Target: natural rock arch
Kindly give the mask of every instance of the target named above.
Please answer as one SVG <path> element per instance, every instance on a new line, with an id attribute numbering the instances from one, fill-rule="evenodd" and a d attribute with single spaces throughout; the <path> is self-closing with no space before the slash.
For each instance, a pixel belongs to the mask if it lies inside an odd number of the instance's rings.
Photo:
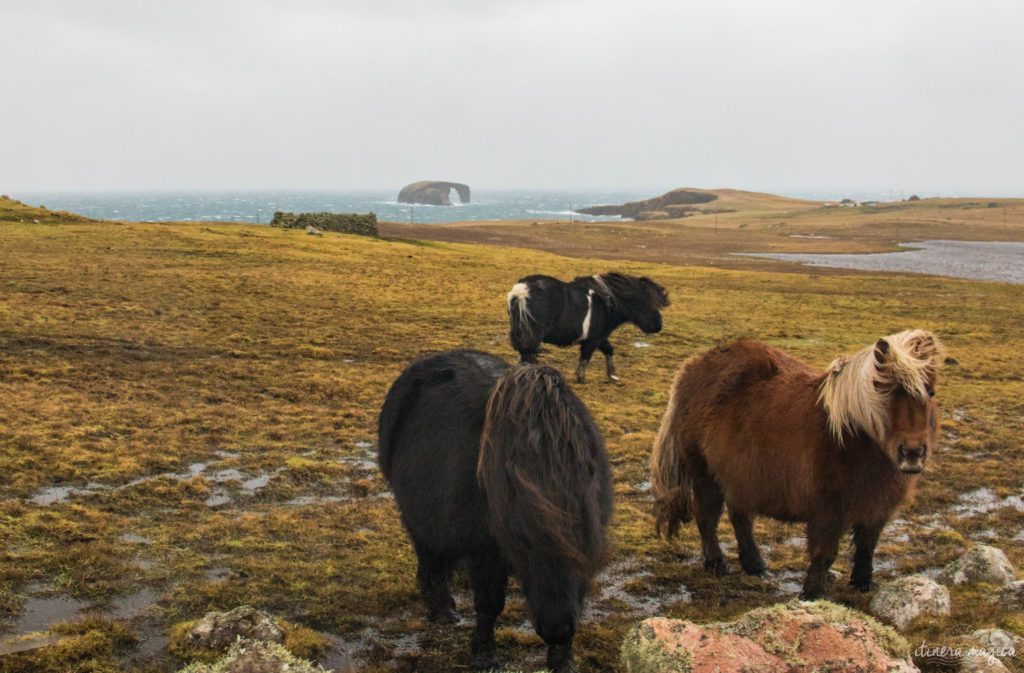
<path id="1" fill-rule="evenodd" d="M 403 187 L 398 196 L 398 203 L 405 203 L 431 205 L 452 205 L 450 199 L 450 193 L 453 188 L 457 191 L 460 201 L 464 204 L 470 202 L 470 189 L 467 185 L 460 183 L 440 181 L 419 181 Z"/>

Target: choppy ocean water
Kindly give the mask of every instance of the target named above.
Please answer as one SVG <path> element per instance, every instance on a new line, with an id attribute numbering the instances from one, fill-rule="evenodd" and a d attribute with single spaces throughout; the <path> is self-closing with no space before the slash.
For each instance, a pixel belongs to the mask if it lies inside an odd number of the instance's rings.
<path id="1" fill-rule="evenodd" d="M 613 218 L 581 215 L 574 210 L 596 205 L 615 204 L 658 196 L 666 189 L 639 192 L 619 191 L 498 191 L 472 190 L 470 203 L 461 204 L 453 192 L 453 206 L 432 206 L 401 204 L 397 202 L 397 191 L 334 192 L 261 191 L 215 192 L 118 192 L 106 193 L 66 192 L 39 192 L 10 195 L 30 205 L 44 205 L 51 210 L 64 210 L 94 218 L 127 221 L 210 221 L 268 223 L 276 211 L 300 212 L 375 213 L 380 221 L 432 223 L 440 222 L 524 219 L 568 219 L 571 212 L 573 219 L 584 221 L 617 220 Z"/>
<path id="2" fill-rule="evenodd" d="M 669 191 L 664 186 L 642 190 L 472 190 L 470 204 L 461 204 L 453 190 L 451 206 L 431 206 L 398 204 L 396 191 L 304 191 L 260 190 L 237 191 L 122 192 L 47 191 L 15 193 L 9 195 L 31 205 L 72 212 L 93 218 L 126 221 L 207 221 L 269 223 L 275 211 L 302 212 L 375 213 L 380 221 L 432 223 L 441 222 L 572 218 L 581 221 L 614 221 L 620 218 L 583 215 L 575 211 L 589 206 L 615 204 L 651 198 Z M 789 190 L 778 192 L 783 196 L 820 201 L 838 201 L 845 197 L 861 201 L 901 199 L 903 192 L 852 190 Z"/>

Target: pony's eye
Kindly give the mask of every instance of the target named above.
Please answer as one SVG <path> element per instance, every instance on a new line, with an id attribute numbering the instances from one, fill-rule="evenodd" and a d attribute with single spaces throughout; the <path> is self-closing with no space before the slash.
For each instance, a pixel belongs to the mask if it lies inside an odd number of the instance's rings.
<path id="1" fill-rule="evenodd" d="M 927 393 L 930 398 L 933 398 L 935 395 L 935 390 L 933 389 L 927 389 Z"/>

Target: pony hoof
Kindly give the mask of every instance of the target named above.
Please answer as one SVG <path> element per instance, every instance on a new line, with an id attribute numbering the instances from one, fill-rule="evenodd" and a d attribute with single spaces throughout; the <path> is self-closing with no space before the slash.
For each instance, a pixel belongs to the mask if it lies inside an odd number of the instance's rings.
<path id="1" fill-rule="evenodd" d="M 498 669 L 498 661 L 495 652 L 491 651 L 477 654 L 473 659 L 472 666 L 475 670 L 482 671 L 488 671 Z"/>
<path id="2" fill-rule="evenodd" d="M 799 595 L 799 599 L 803 601 L 812 601 L 821 598 L 823 594 L 823 590 L 819 588 L 817 589 L 812 589 L 804 588 Z"/>
<path id="3" fill-rule="evenodd" d="M 741 564 L 744 573 L 753 576 L 764 576 L 767 570 L 766 565 L 762 562 L 755 564 Z"/>
<path id="4" fill-rule="evenodd" d="M 850 581 L 849 586 L 861 592 L 866 593 L 874 590 L 877 588 L 877 584 L 873 581 L 869 581 L 865 582 L 860 582 Z"/>
<path id="5" fill-rule="evenodd" d="M 429 612 L 428 621 L 432 622 L 432 623 L 444 625 L 456 623 L 458 620 L 457 616 L 451 608 L 446 608 L 442 610 Z"/>
<path id="6" fill-rule="evenodd" d="M 618 382 L 622 381 L 621 380 L 619 376 L 615 374 L 609 374 L 608 377 L 611 381 Z"/>
<path id="7" fill-rule="evenodd" d="M 723 577 L 729 573 L 729 568 L 723 559 L 716 559 L 714 560 L 706 560 L 704 563 L 704 568 L 709 571 L 713 572 L 716 577 Z"/>

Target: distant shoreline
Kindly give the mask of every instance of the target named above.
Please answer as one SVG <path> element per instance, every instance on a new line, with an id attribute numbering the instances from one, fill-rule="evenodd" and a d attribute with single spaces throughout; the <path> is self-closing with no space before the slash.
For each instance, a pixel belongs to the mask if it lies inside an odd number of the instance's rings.
<path id="1" fill-rule="evenodd" d="M 622 221 L 615 217 L 595 217 L 577 213 L 582 208 L 649 199 L 665 190 L 484 190 L 474 190 L 473 203 L 448 206 L 411 205 L 397 203 L 397 190 L 318 191 L 314 190 L 113 191 L 51 190 L 9 194 L 28 205 L 76 213 L 89 218 L 125 221 L 198 221 L 268 223 L 276 210 L 292 212 L 375 212 L 380 220 L 404 223 L 435 223 L 461 221 L 492 221 L 534 219 L 571 219 L 582 221 Z M 787 190 L 773 195 L 784 198 L 837 203 L 845 199 L 858 203 L 894 203 L 902 201 L 901 192 L 894 190 Z M 970 196 L 974 200 L 1003 199 L 1012 197 Z"/>

